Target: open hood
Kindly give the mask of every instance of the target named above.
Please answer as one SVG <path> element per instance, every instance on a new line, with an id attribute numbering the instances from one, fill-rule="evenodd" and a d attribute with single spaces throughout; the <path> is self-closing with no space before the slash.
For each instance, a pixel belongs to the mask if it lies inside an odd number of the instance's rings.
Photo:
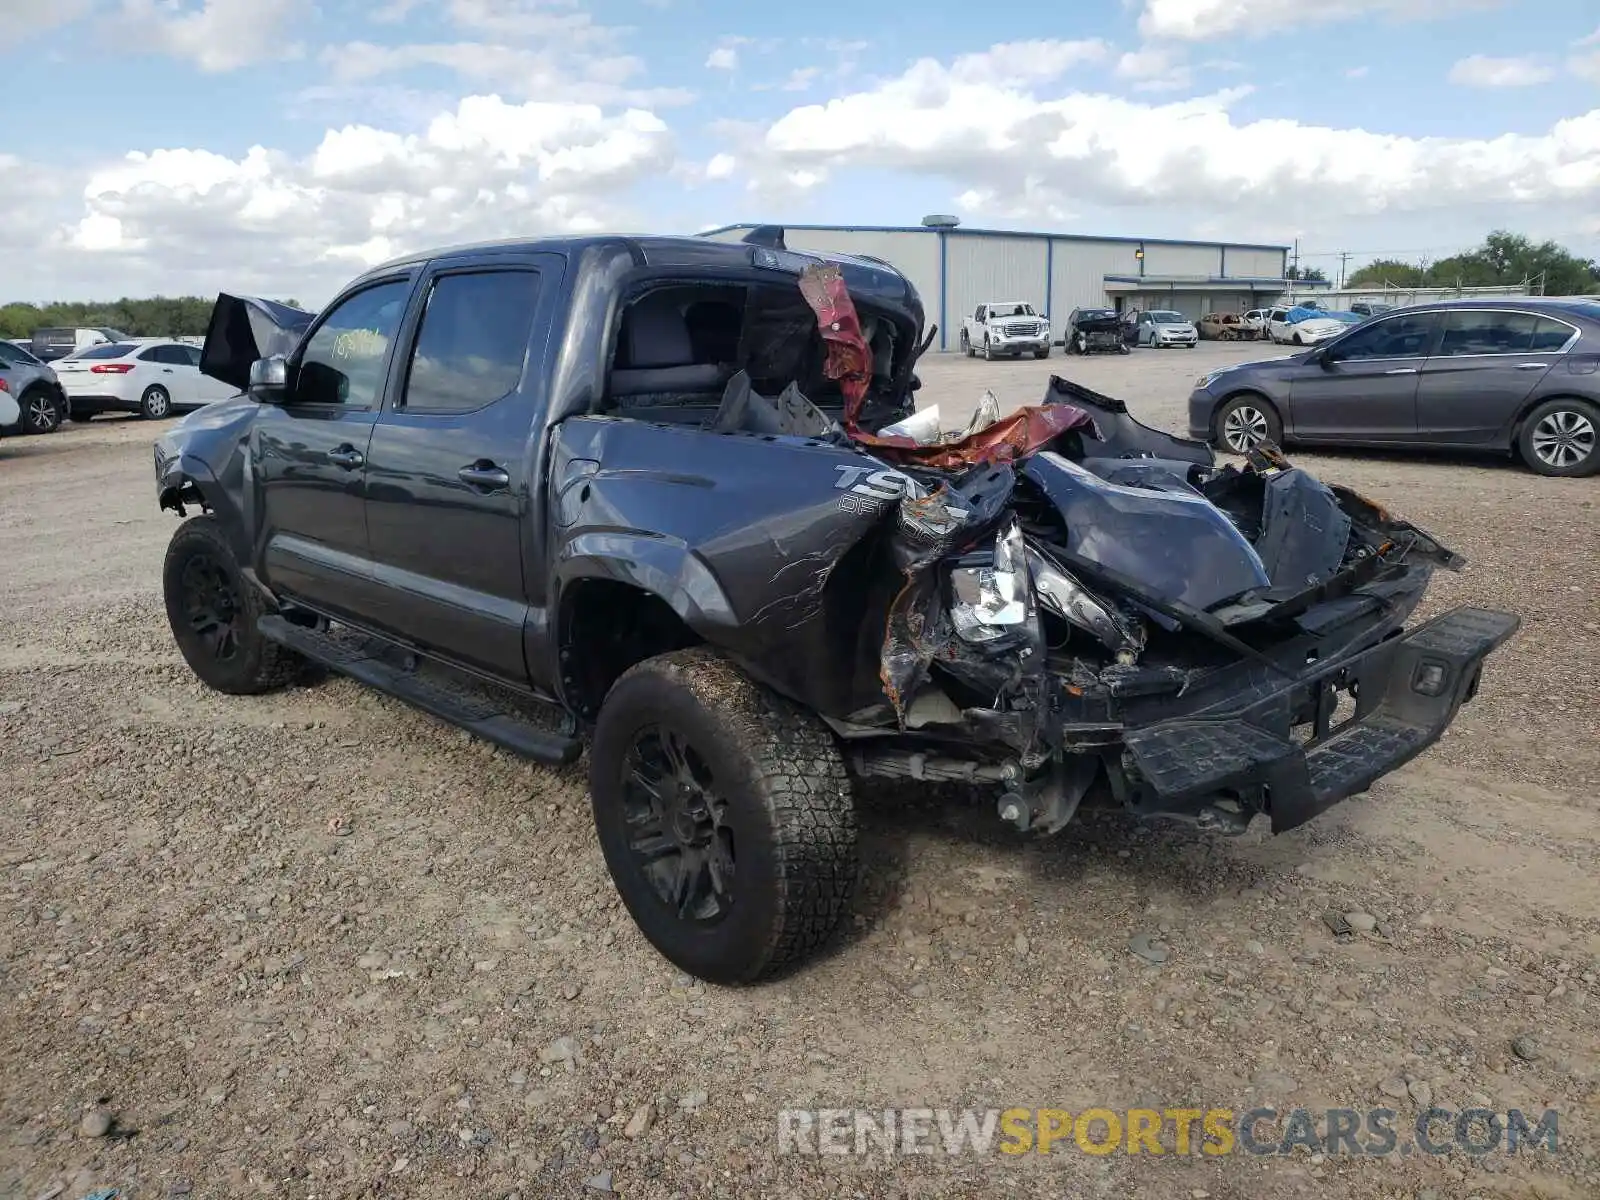
<path id="1" fill-rule="evenodd" d="M 200 370 L 205 375 L 243 391 L 247 388 L 251 364 L 259 358 L 292 352 L 316 315 L 272 300 L 219 293 L 214 305 L 202 352 Z"/>
<path id="2" fill-rule="evenodd" d="M 1103 310 L 1080 313 L 1073 322 L 1073 328 L 1083 332 L 1120 332 L 1122 322 L 1121 316 L 1113 311 Z"/>

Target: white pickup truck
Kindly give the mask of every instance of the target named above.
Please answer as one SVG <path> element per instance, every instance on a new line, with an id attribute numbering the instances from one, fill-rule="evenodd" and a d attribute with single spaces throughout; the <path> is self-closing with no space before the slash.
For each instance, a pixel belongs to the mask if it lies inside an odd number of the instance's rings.
<path id="1" fill-rule="evenodd" d="M 1050 356 L 1052 337 L 1048 318 L 1038 313 L 1031 304 L 1024 302 L 990 302 L 977 305 L 972 315 L 965 318 L 959 339 L 961 351 L 970 358 L 980 353 L 987 359 L 1004 356 L 1015 357 L 1031 352 L 1035 358 L 1044 359 Z"/>

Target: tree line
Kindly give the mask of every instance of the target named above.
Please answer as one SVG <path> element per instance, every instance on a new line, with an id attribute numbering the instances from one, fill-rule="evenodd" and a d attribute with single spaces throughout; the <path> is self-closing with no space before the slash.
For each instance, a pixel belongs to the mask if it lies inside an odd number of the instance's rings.
<path id="1" fill-rule="evenodd" d="M 0 338 L 27 340 L 37 329 L 49 327 L 109 327 L 131 336 L 199 336 L 206 332 L 215 297 L 156 297 L 142 299 L 126 298 L 108 302 L 57 302 L 40 305 L 16 302 L 0 306 Z M 293 299 L 284 302 L 296 307 L 303 307 Z"/>
<path id="2" fill-rule="evenodd" d="M 1600 294 L 1600 263 L 1571 253 L 1554 241 L 1533 242 L 1531 238 L 1499 229 L 1489 234 L 1481 246 L 1437 261 L 1408 262 L 1395 259 L 1379 259 L 1352 273 L 1344 286 L 1354 289 L 1377 289 L 1389 286 L 1400 288 L 1517 286 L 1526 282 L 1545 295 Z"/>

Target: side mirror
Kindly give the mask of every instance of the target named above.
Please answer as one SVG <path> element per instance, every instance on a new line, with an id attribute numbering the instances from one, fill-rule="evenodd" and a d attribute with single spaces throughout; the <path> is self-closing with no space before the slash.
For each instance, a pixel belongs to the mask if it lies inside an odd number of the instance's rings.
<path id="1" fill-rule="evenodd" d="M 287 365 L 285 357 L 280 354 L 255 360 L 251 365 L 249 373 L 248 394 L 259 402 L 277 404 L 283 403 L 287 396 Z"/>

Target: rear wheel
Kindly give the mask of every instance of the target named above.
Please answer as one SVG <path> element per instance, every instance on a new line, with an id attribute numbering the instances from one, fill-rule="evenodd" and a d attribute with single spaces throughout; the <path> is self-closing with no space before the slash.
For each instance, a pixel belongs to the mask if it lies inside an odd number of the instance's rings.
<path id="1" fill-rule="evenodd" d="M 171 414 L 172 404 L 170 395 L 166 389 L 158 385 L 153 385 L 145 390 L 140 402 L 140 413 L 143 418 L 155 420 L 164 419 Z"/>
<path id="2" fill-rule="evenodd" d="M 993 361 L 994 356 L 992 344 L 988 336 L 989 335 L 985 335 L 983 350 L 983 356 L 986 361 Z"/>
<path id="3" fill-rule="evenodd" d="M 24 393 L 20 401 L 22 430 L 30 434 L 45 434 L 55 431 L 61 423 L 61 409 L 54 395 L 43 388 L 36 388 Z"/>
<path id="4" fill-rule="evenodd" d="M 1227 449 L 1237 453 L 1244 453 L 1266 440 L 1281 446 L 1283 431 L 1280 417 L 1269 401 L 1256 393 L 1247 393 L 1230 399 L 1218 410 L 1216 418 L 1216 437 Z"/>
<path id="5" fill-rule="evenodd" d="M 257 591 L 247 585 L 214 516 L 207 514 L 184 521 L 172 536 L 165 558 L 163 573 L 164 597 L 169 623 L 182 656 L 199 679 L 214 690 L 229 694 L 260 694 L 292 681 L 305 660 L 261 635 L 256 622 L 267 609 Z"/>
<path id="6" fill-rule="evenodd" d="M 1051 351 L 1049 346 L 1034 352 L 1034 357 L 1041 360 L 1046 359 L 1050 356 Z"/>
<path id="7" fill-rule="evenodd" d="M 964 328 L 959 335 L 959 346 L 962 353 L 966 356 L 970 358 L 975 356 L 975 352 L 971 344 L 969 335 Z"/>
<path id="8" fill-rule="evenodd" d="M 1522 457 L 1529 467 L 1539 474 L 1558 477 L 1584 477 L 1600 471 L 1600 410 L 1583 401 L 1574 399 L 1554 399 L 1542 403 L 1533 409 L 1523 423 L 1518 436 L 1518 447 Z"/>
<path id="9" fill-rule="evenodd" d="M 600 711 L 590 755 L 590 785 L 597 836 L 620 896 L 645 937 L 667 959 L 689 974 L 721 984 L 746 983 L 807 957 L 827 940 L 847 906 L 856 876 L 856 816 L 843 760 L 833 736 L 817 718 L 757 684 L 712 650 L 697 648 L 654 657 L 628 670 L 611 689 Z"/>

